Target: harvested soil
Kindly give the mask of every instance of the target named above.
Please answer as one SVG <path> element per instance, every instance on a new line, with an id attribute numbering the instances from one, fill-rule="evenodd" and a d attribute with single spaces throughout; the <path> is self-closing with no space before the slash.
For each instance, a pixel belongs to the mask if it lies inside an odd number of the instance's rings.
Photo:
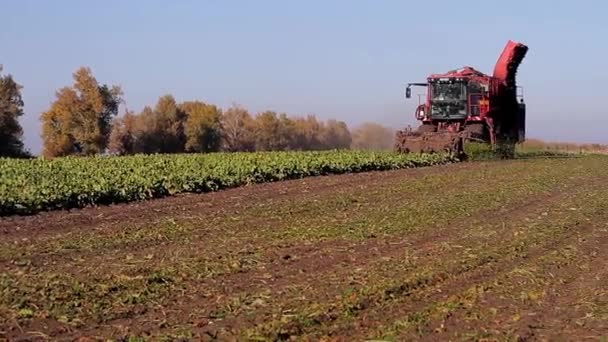
<path id="1" fill-rule="evenodd" d="M 604 270 L 608 195 L 603 174 L 608 162 L 603 156 L 572 159 L 546 159 L 460 164 L 420 169 L 328 176 L 257 185 L 207 194 L 179 196 L 152 201 L 0 219 L 1 268 L 0 336 L 12 340 L 31 340 L 161 338 L 195 340 L 340 340 L 390 339 L 402 340 L 509 339 L 530 340 L 555 338 L 569 340 L 598 339 L 608 335 L 607 274 Z"/>

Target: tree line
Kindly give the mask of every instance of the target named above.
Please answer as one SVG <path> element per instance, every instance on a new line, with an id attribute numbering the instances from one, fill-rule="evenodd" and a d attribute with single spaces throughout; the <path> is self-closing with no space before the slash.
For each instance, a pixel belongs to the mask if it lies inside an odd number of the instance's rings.
<path id="1" fill-rule="evenodd" d="M 58 90 L 50 107 L 39 116 L 42 126 L 42 156 L 47 157 L 58 157 L 72 155 L 86 156 L 101 154 L 127 155 L 131 154 L 172 153 L 199 153 L 223 151 L 231 152 L 244 151 L 319 150 L 356 148 L 361 149 L 388 149 L 392 147 L 393 131 L 375 123 L 366 123 L 351 131 L 345 122 L 333 119 L 322 121 L 311 115 L 295 117 L 269 110 L 252 114 L 247 109 L 235 104 L 226 109 L 198 100 L 179 102 L 170 94 L 162 95 L 154 105 L 145 107 L 138 113 L 128 110 L 119 116 L 119 108 L 124 102 L 122 89 L 118 86 L 98 83 L 90 68 L 82 67 L 73 73 L 73 84 Z M 23 131 L 19 123 L 24 104 L 21 94 L 22 86 L 15 82 L 11 75 L 3 75 L 0 65 L 0 156 L 20 157 L 29 156 L 23 145 Z"/>

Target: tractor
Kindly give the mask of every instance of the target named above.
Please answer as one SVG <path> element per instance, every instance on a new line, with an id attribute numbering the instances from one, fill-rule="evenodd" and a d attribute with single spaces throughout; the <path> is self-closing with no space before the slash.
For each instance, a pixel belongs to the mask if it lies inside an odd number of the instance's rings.
<path id="1" fill-rule="evenodd" d="M 424 103 L 419 103 L 415 111 L 415 118 L 421 123 L 417 129 L 407 128 L 396 133 L 395 149 L 399 152 L 408 153 L 438 153 L 445 152 L 464 155 L 464 147 L 467 142 L 477 142 L 489 146 L 494 150 L 499 148 L 508 155 L 512 155 L 516 144 L 525 141 L 525 128 L 526 108 L 520 88 L 516 84 L 516 71 L 528 51 L 528 47 L 520 43 L 509 40 L 497 62 L 492 77 L 468 66 L 442 74 L 433 74 L 428 77 L 426 83 L 407 83 L 405 94 L 406 99 L 411 98 L 411 87 L 416 86 L 426 87 L 426 98 Z"/>

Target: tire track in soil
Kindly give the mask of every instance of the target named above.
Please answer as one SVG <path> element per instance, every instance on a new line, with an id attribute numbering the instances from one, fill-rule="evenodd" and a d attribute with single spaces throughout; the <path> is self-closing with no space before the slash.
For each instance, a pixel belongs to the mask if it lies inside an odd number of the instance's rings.
<path id="1" fill-rule="evenodd" d="M 301 180 L 305 189 L 298 188 L 297 184 L 300 180 L 285 181 L 293 183 L 285 187 L 286 191 L 280 191 L 275 197 L 271 196 L 265 199 L 271 204 L 286 197 L 291 198 L 296 194 L 303 198 L 318 198 L 330 194 L 343 193 L 347 194 L 351 193 L 353 188 L 363 189 L 376 189 L 383 186 L 391 186 L 396 180 L 403 181 L 403 176 L 407 176 L 411 173 L 416 174 L 409 179 L 415 179 L 443 173 L 442 170 L 432 168 L 427 170 L 413 169 L 386 171 L 387 174 L 381 173 L 377 174 L 373 172 L 367 173 L 313 177 Z M 213 252 L 207 249 L 220 245 L 226 245 L 230 240 L 241 241 L 242 237 L 232 235 L 236 234 L 258 224 L 271 227 L 277 223 L 273 217 L 246 217 L 246 221 L 236 226 L 229 226 L 230 233 L 228 239 L 223 238 L 226 234 L 226 227 L 215 228 L 213 224 L 207 224 L 203 227 L 187 230 L 181 234 L 193 233 L 195 229 L 198 235 L 205 235 L 212 239 L 219 238 L 218 243 L 211 243 L 207 242 L 198 248 L 204 248 L 206 253 Z M 70 247 L 57 252 L 49 252 L 44 249 L 28 254 L 27 258 L 31 264 L 35 266 L 42 261 L 47 265 L 51 263 L 59 265 L 62 260 L 72 261 L 71 254 L 78 255 L 81 259 L 102 258 L 98 250 L 76 249 Z M 204 218 L 204 222 L 211 220 L 224 218 L 239 214 L 250 208 L 254 208 L 260 205 L 260 201 L 252 201 L 251 197 L 244 195 L 236 197 L 245 198 L 249 201 L 244 204 L 238 202 L 222 207 L 222 212 L 215 212 L 209 207 L 205 207 L 211 210 L 201 210 L 196 220 L 197 222 Z M 153 252 L 164 250 L 175 241 L 151 240 L 128 246 L 128 251 L 131 257 L 139 257 L 143 258 Z M 133 222 L 128 222 L 108 230 L 105 224 L 95 228 L 95 234 L 84 238 L 102 237 L 109 239 L 114 239 L 113 234 L 123 227 Z M 248 246 L 258 246 L 258 250 L 263 250 L 288 247 L 283 243 L 276 245 L 268 246 L 267 241 L 263 239 L 253 240 L 246 236 Z M 356 187 L 351 181 L 345 182 L 340 181 L 341 176 L 360 176 L 365 178 L 372 177 L 371 181 L 360 184 L 355 179 Z M 27 238 L 23 241 L 19 241 L 15 235 L 5 234 L 5 236 L 0 235 L 0 244 L 4 238 L 13 239 L 15 243 L 22 243 L 26 245 L 37 238 Z M 186 220 L 186 224 L 190 224 L 188 220 L 193 218 L 186 213 L 180 212 L 177 219 L 165 224 L 179 225 L 176 221 Z M 460 164 L 438 166 L 438 168 L 457 167 L 456 172 L 471 167 Z M 146 228 L 148 223 L 144 220 L 128 227 L 132 231 L 142 227 Z M 251 189 L 243 189 L 243 191 L 256 191 L 252 189 L 258 186 L 279 187 L 281 182 L 256 185 Z M 0 258 L 0 265 L 10 266 L 11 258 Z M 103 248 L 106 250 L 115 250 L 115 252 L 122 253 L 121 246 Z M 63 238 L 65 234 L 59 234 L 53 237 L 56 242 Z M 222 194 L 218 193 L 202 194 L 201 196 L 213 196 Z M 314 178 L 313 186 L 308 186 L 306 182 Z M 37 219 L 44 219 L 37 217 L 25 217 L 24 220 Z M 93 208 L 77 209 L 77 211 L 96 210 Z M 175 200 L 174 198 L 165 198 L 156 201 Z M 241 189 L 231 189 L 224 192 L 239 191 Z M 404 194 L 403 199 L 410 198 L 409 194 Z M 332 240 L 326 245 L 333 245 Z M 99 219 L 104 220 L 103 214 Z M 483 163 L 477 167 L 484 167 Z M 26 229 L 20 233 L 26 233 Z M 100 210 L 111 208 L 100 208 Z M 39 239 L 44 239 L 44 237 L 38 237 Z M 426 171 L 423 175 L 421 171 Z M 296 245 L 295 249 L 300 248 Z M 154 220 L 156 222 L 162 219 Z M 237 242 L 236 246 L 240 247 Z M 100 260 L 105 262 L 108 260 Z"/>
<path id="2" fill-rule="evenodd" d="M 382 172 L 378 173 L 374 172 L 363 174 L 317 177 L 303 180 L 289 181 L 294 188 L 283 191 L 281 195 L 277 195 L 276 190 L 269 190 L 269 199 L 272 200 L 283 197 L 291 196 L 290 191 L 300 194 L 308 192 L 312 192 L 316 197 L 332 191 L 332 186 L 327 186 L 327 179 L 333 179 L 335 187 L 346 192 L 351 191 L 353 187 L 361 187 L 361 179 L 370 179 L 362 183 L 367 187 L 374 187 L 378 184 L 389 184 L 394 183 L 397 178 L 400 182 L 406 178 L 411 178 L 412 174 L 417 178 L 441 173 L 448 169 L 452 171 L 457 170 L 467 169 L 475 165 L 451 165 L 424 170 L 422 169 L 413 169 Z M 46 220 L 58 213 L 47 213 L 48 216 L 41 214 L 31 217 L 19 217 L 12 220 L 4 220 L 1 222 L 10 226 L 13 221 L 23 220 L 26 222 L 32 221 Z M 60 235 L 65 232 L 69 233 L 74 228 L 73 226 L 63 231 L 53 231 L 48 234 L 41 233 L 33 229 L 34 234 L 28 235 L 32 238 L 39 238 L 52 235 Z M 268 184 L 257 185 L 250 189 L 235 189 L 231 191 L 242 191 L 247 192 L 247 190 L 257 192 L 254 188 L 266 186 L 275 188 L 284 185 L 280 183 L 272 183 Z M 12 235 L 8 232 L 3 236 L 12 238 L 29 232 L 26 230 L 21 230 Z M 310 182 L 314 182 L 315 186 L 302 190 L 299 186 Z M 77 209 L 78 212 L 94 212 L 105 209 L 90 209 Z M 345 182 L 341 179 L 347 177 L 353 178 L 358 175 L 354 181 Z M 102 216 L 97 216 L 94 218 L 104 222 L 107 218 Z M 54 321 L 46 321 L 50 326 L 57 325 Z M 175 198 L 160 199 L 159 201 L 165 201 L 176 200 Z M 206 194 L 212 196 L 220 194 L 218 193 Z M 248 197 L 248 201 L 253 200 Z M 45 326 L 44 322 L 40 326 Z"/>
<path id="3" fill-rule="evenodd" d="M 354 262 L 355 265 L 366 266 L 370 263 L 385 255 L 394 256 L 400 256 L 398 251 L 418 243 L 423 245 L 419 252 L 429 257 L 440 255 L 436 250 L 424 248 L 451 240 L 457 232 L 466 229 L 465 225 L 473 218 L 462 218 L 450 223 L 458 229 L 453 228 L 427 232 L 429 235 L 417 236 L 413 239 L 387 239 L 367 241 L 362 244 L 355 244 L 332 241 L 327 243 L 323 248 L 327 248 L 323 254 L 317 254 L 322 248 L 318 248 L 318 245 L 305 247 L 297 246 L 277 250 L 281 252 L 271 251 L 270 258 L 273 268 L 268 272 L 273 274 L 282 275 L 282 279 L 287 280 L 283 283 L 279 282 L 274 285 L 279 288 L 288 284 L 293 286 L 293 279 L 287 278 L 296 275 L 293 270 L 299 268 L 300 265 L 314 264 L 319 266 L 318 270 L 313 270 L 312 274 L 322 274 L 332 270 L 332 267 L 337 265 L 337 261 Z M 533 208 L 542 208 L 547 202 L 554 203 L 562 199 L 564 191 L 560 190 L 550 195 L 536 198 L 517 206 L 531 210 Z M 239 284 L 253 283 L 250 278 L 253 273 L 243 274 L 232 275 L 225 277 L 221 277 L 220 281 L 224 281 L 222 285 L 226 288 L 232 290 Z M 492 220 L 499 222 L 505 219 L 513 219 L 515 213 L 520 213 L 517 208 L 510 208 L 498 217 L 493 216 Z M 297 255 L 302 257 L 291 262 L 277 261 L 277 257 L 282 255 Z M 353 267 L 352 263 L 348 265 L 338 265 L 340 270 Z M 354 254 L 358 257 L 353 260 L 348 257 Z M 247 291 L 253 289 L 247 286 L 241 289 Z M 386 249 L 393 252 L 384 255 Z M 477 218 L 478 221 L 485 220 L 485 218 Z M 326 263 L 320 263 L 320 261 L 331 261 Z M 304 277 L 299 281 L 307 281 Z M 344 183 L 338 186 L 343 187 Z M 527 216 L 522 213 L 522 217 Z"/>
<path id="4" fill-rule="evenodd" d="M 563 285 L 558 282 L 550 285 L 548 300 L 539 309 L 529 308 L 525 310 L 534 315 L 521 315 L 527 318 L 519 322 L 518 326 L 521 336 L 536 337 L 549 340 L 558 340 L 567 336 L 574 338 L 597 340 L 601 337 L 608 338 L 608 268 L 606 268 L 606 260 L 608 260 L 608 251 L 605 247 L 608 243 L 608 239 L 605 232 L 603 236 L 595 241 L 589 240 L 585 246 L 581 246 L 581 256 L 585 259 L 588 266 L 583 269 L 578 261 L 563 268 L 553 270 L 553 277 L 558 278 L 562 277 L 572 279 L 569 283 Z M 601 317 L 587 317 L 590 301 L 589 297 L 602 301 L 602 308 Z"/>
<path id="5" fill-rule="evenodd" d="M 278 252 L 273 252 L 275 261 L 263 273 L 272 274 L 274 281 L 260 275 L 256 277 L 254 272 L 232 274 L 213 281 L 216 286 L 220 284 L 226 295 L 236 292 L 250 294 L 262 291 L 270 291 L 274 293 L 284 292 L 284 288 L 324 278 L 326 274 L 334 274 L 336 279 L 347 279 L 354 268 L 364 268 L 382 258 L 399 258 L 407 247 L 416 246 L 415 255 L 428 263 L 442 256 L 442 252 L 431 248 L 453 239 L 458 239 L 459 232 L 466 230 L 471 219 L 476 223 L 488 220 L 485 211 L 474 218 L 460 218 L 449 226 L 435 231 L 431 227 L 420 235 L 414 235 L 407 238 L 400 238 L 370 241 L 364 241 L 360 244 L 328 242 L 326 247 L 332 248 L 323 252 L 319 246 L 294 247 Z M 506 219 L 513 222 L 525 218 L 535 211 L 539 214 L 547 207 L 560 202 L 565 194 L 569 196 L 587 190 L 575 182 L 562 189 L 555 191 L 550 194 L 528 199 L 496 216 L 491 217 L 492 222 L 501 223 Z M 216 322 L 212 330 L 216 331 L 225 328 L 229 330 L 235 328 L 244 329 L 264 321 L 266 317 L 272 317 L 273 311 L 254 310 L 257 319 L 251 321 L 242 317 L 227 318 L 220 322 Z M 334 283 L 332 287 L 324 287 L 324 291 L 319 291 L 319 283 L 315 288 L 316 294 L 324 297 L 308 300 L 321 302 L 341 292 L 345 283 Z M 302 256 L 292 262 L 285 262 L 280 255 L 295 255 Z M 509 235 L 513 230 L 503 229 L 495 239 L 499 240 Z M 206 298 L 188 298 L 188 302 L 201 303 Z M 215 306 L 207 306 L 207 312 L 213 311 L 225 303 L 220 303 Z M 189 317 L 182 317 L 179 321 L 187 320 Z M 301 272 L 302 268 L 306 270 L 305 276 Z M 207 288 L 211 284 L 207 284 L 201 288 Z M 188 305 L 183 303 L 176 306 Z M 204 327 L 201 332 L 206 332 Z"/>
<path id="6" fill-rule="evenodd" d="M 455 296 L 461 295 L 474 286 L 481 287 L 516 270 L 526 266 L 537 264 L 541 259 L 558 248 L 567 245 L 578 232 L 570 232 L 561 236 L 557 240 L 531 248 L 522 256 L 500 259 L 479 265 L 471 270 L 464 272 L 448 272 L 447 281 L 442 281 L 426 286 L 419 293 L 408 293 L 404 294 L 409 300 L 409 304 L 398 303 L 396 307 L 383 309 L 381 318 L 379 321 L 377 313 L 370 313 L 370 315 L 358 318 L 357 323 L 364 322 L 360 325 L 344 327 L 334 332 L 341 336 L 355 339 L 368 337 L 367 332 L 371 329 L 377 328 L 388 321 L 410 316 L 414 313 L 422 312 L 431 305 L 435 303 L 445 303 Z M 437 322 L 423 324 L 422 331 L 399 335 L 399 337 L 408 340 L 423 340 L 434 341 L 452 338 L 453 330 L 446 334 L 435 334 L 434 328 L 439 328 Z M 453 313 L 448 313 L 453 322 L 450 326 L 456 330 L 462 329 L 462 321 L 466 321 L 465 317 L 454 318 Z M 591 232 L 592 227 L 586 227 L 587 233 Z M 515 307 L 522 303 L 511 303 Z M 419 335 L 425 334 L 424 339 Z"/>
<path id="7" fill-rule="evenodd" d="M 504 260 L 476 269 L 471 273 L 462 274 L 454 278 L 454 282 L 447 282 L 437 289 L 431 288 L 427 291 L 416 293 L 414 297 L 407 299 L 420 302 L 413 306 L 399 306 L 399 310 L 383 309 L 381 322 L 386 321 L 387 315 L 393 319 L 407 317 L 419 312 L 433 303 L 442 302 L 446 303 L 448 299 L 472 289 L 471 283 L 478 287 L 489 286 L 490 290 L 497 285 L 491 284 L 491 280 L 503 277 L 513 271 L 526 266 L 536 266 L 542 263 L 541 259 L 561 248 L 570 246 L 573 241 L 580 242 L 585 241 L 586 247 L 581 248 L 582 252 L 579 256 L 591 255 L 598 268 L 605 260 L 608 253 L 604 248 L 600 257 L 598 251 L 608 240 L 606 226 L 589 223 L 580 226 L 574 222 L 575 228 L 567 230 L 555 240 L 531 249 L 513 263 Z M 462 311 L 459 316 L 449 311 L 447 322 L 432 322 L 424 325 L 422 332 L 398 336 L 406 340 L 450 340 L 455 338 L 455 334 L 466 332 L 466 328 L 475 328 L 486 327 L 474 321 L 467 324 L 469 320 Z M 589 276 L 589 273 L 581 272 L 579 262 L 574 262 L 565 267 L 559 266 L 547 268 L 540 267 L 542 274 L 551 274 L 552 278 L 559 278 L 560 274 L 577 280 L 569 285 L 574 289 L 581 289 L 574 283 L 590 281 L 600 284 L 602 280 L 606 283 L 608 271 L 605 267 L 597 278 L 579 277 L 581 274 Z M 544 307 L 544 311 L 536 312 L 527 320 L 521 320 L 518 326 L 519 332 L 514 336 L 524 341 L 536 336 L 535 329 L 543 325 L 539 322 L 547 321 L 547 316 L 555 316 L 555 303 L 548 303 Z M 366 330 L 379 324 L 366 324 L 358 329 L 359 335 L 353 332 L 352 325 L 338 332 L 350 338 L 360 338 L 369 337 L 364 334 Z M 502 307 L 511 308 L 521 308 L 522 302 L 502 303 Z M 483 302 L 483 308 L 488 309 L 496 304 L 496 300 L 489 298 Z M 493 325 L 496 331 L 503 331 L 508 329 L 507 325 Z M 565 323 L 563 320 L 546 330 L 559 329 Z M 608 334 L 606 320 L 602 326 L 596 330 Z M 578 334 L 569 334 L 574 338 L 589 335 L 582 334 L 584 330 L 579 328 Z M 565 316 L 573 313 L 571 307 L 563 307 L 564 312 L 569 312 Z M 553 333 L 548 336 L 555 338 L 560 337 L 559 333 Z M 371 312 L 367 323 L 376 317 Z M 442 329 L 446 331 L 437 334 L 435 329 Z M 489 317 L 492 315 L 488 312 L 481 317 Z M 608 309 L 608 302 L 604 301 L 604 306 Z M 481 296 L 489 297 L 485 292 Z M 604 316 L 608 318 L 608 310 Z M 419 334 L 425 334 L 424 339 Z M 359 320 L 364 322 L 366 317 Z M 595 269 L 591 266 L 586 269 Z M 503 321 L 508 320 L 503 317 Z"/>
<path id="8" fill-rule="evenodd" d="M 216 288 L 222 288 L 222 292 L 227 293 L 231 292 L 235 289 L 231 288 L 233 285 L 225 283 L 221 277 L 216 281 L 212 281 L 206 282 L 200 287 L 204 289 L 209 287 Z M 278 270 L 275 272 L 280 275 L 281 271 L 290 270 L 292 269 L 288 264 L 286 269 L 284 264 L 277 264 Z M 354 253 L 362 253 L 369 249 L 371 245 L 365 244 Z M 251 283 L 250 279 L 251 275 L 242 274 L 246 276 L 242 280 L 244 284 Z M 315 260 L 308 260 L 304 262 L 308 262 L 315 265 L 328 265 L 327 263 L 323 263 L 315 262 Z M 212 306 L 208 308 L 207 312 L 217 308 L 217 305 L 213 304 Z M 343 254 L 349 255 L 352 251 L 345 250 Z M 294 248 L 288 248 L 290 254 L 294 252 Z M 318 257 L 322 260 L 328 257 L 322 255 Z M 332 241 L 326 244 L 329 247 L 331 247 Z M 336 249 L 333 247 L 331 253 L 335 253 Z M 384 244 L 382 243 L 378 243 L 381 249 Z M 209 301 L 207 299 L 203 298 L 203 302 Z M 311 249 L 311 252 L 314 253 L 316 249 Z M 435 235 L 438 232 L 436 231 L 432 233 Z M 320 269 L 317 271 L 320 272 L 324 270 Z M 349 245 L 344 245 L 346 249 Z M 295 249 L 296 250 L 300 249 L 297 246 Z M 388 243 L 390 244 L 394 243 L 389 241 Z M 344 268 L 345 264 L 340 267 Z M 540 201 L 534 201 L 538 203 L 542 201 Z M 508 211 L 505 215 L 509 215 Z M 308 272 L 311 273 L 318 273 L 316 272 Z M 406 245 L 402 247 L 407 247 Z M 277 284 L 280 286 L 282 284 Z"/>
<path id="9" fill-rule="evenodd" d="M 219 239 L 218 243 L 205 245 L 205 249 L 211 246 L 224 245 L 227 241 L 222 240 L 226 235 L 226 228 L 221 224 L 209 224 L 210 220 L 220 220 L 263 207 L 273 207 L 273 204 L 289 199 L 298 198 L 304 201 L 309 201 L 332 194 L 349 194 L 355 189 L 377 189 L 394 184 L 396 180 L 417 179 L 447 172 L 458 172 L 473 167 L 473 165 L 453 164 L 427 168 L 420 168 L 314 177 L 281 182 L 267 183 L 203 194 L 186 194 L 139 203 L 125 204 L 95 208 L 74 209 L 72 213 L 55 212 L 43 213 L 33 216 L 0 218 L 0 247 L 3 242 L 14 250 L 17 246 L 29 247 L 33 241 L 51 242 L 79 238 L 90 239 L 100 237 L 113 240 L 115 235 L 125 231 L 136 232 L 151 226 L 182 225 L 196 225 L 196 234 Z M 98 251 L 68 247 L 58 252 L 43 249 L 33 251 L 26 256 L 33 264 L 42 259 L 47 264 L 55 259 L 59 265 L 64 258 L 70 259 L 70 254 L 94 257 L 99 255 Z M 276 223 L 273 217 L 260 216 L 256 217 L 246 217 L 247 221 L 230 227 L 230 236 L 247 230 L 257 224 L 270 227 Z M 131 254 L 148 255 L 150 249 L 156 250 L 168 241 L 152 239 L 148 242 L 143 242 L 128 246 Z M 12 257 L 0 257 L 0 266 L 11 262 Z M 140 210 L 151 207 L 156 214 L 150 215 Z M 250 242 L 258 246 L 266 244 L 264 239 Z M 206 198 L 210 201 L 193 201 L 192 198 Z M 91 223 L 80 226 L 82 219 Z M 171 203 L 176 201 L 177 205 L 164 205 L 164 202 Z M 134 219 L 127 219 L 134 211 Z M 116 246 L 116 252 L 120 252 L 120 246 Z M 120 210 L 127 207 L 125 213 Z M 58 225 L 62 229 L 53 229 Z M 197 226 L 205 222 L 201 228 Z"/>
<path id="10" fill-rule="evenodd" d="M 542 265 L 534 275 L 548 279 L 548 283 L 544 285 L 543 296 L 536 300 L 524 304 L 486 292 L 481 299 L 486 307 L 501 308 L 498 315 L 480 314 L 481 321 L 471 321 L 463 326 L 463 312 L 456 312 L 446 320 L 447 330 L 435 337 L 441 339 L 471 331 L 487 331 L 492 332 L 509 331 L 511 335 L 521 341 L 538 340 L 587 340 L 598 341 L 601 337 L 608 338 L 608 270 L 605 266 L 608 255 L 608 251 L 605 247 L 608 243 L 608 228 L 595 224 L 588 224 L 589 228 L 576 232 L 575 245 L 570 245 L 576 252 L 576 260 L 565 263 Z M 526 282 L 520 282 L 516 287 L 507 289 L 512 293 L 523 293 L 527 291 Z M 514 322 L 514 316 L 520 317 Z"/>
<path id="11" fill-rule="evenodd" d="M 268 254 L 266 262 L 271 267 L 265 269 L 265 273 L 275 274 L 283 281 L 273 282 L 273 286 L 293 285 L 291 277 L 299 275 L 301 270 L 305 270 L 307 274 L 325 273 L 340 264 L 347 262 L 349 267 L 365 267 L 383 257 L 400 257 L 406 248 L 416 247 L 413 257 L 415 257 L 433 252 L 433 248 L 454 238 L 462 230 L 466 230 L 467 225 L 475 225 L 487 222 L 493 211 L 482 210 L 472 218 L 457 218 L 447 226 L 440 225 L 427 227 L 422 231 L 416 231 L 404 237 L 380 238 L 371 238 L 358 242 L 334 240 L 271 250 Z M 517 220 L 527 217 L 529 213 L 522 210 L 536 211 L 545 206 L 559 202 L 562 198 L 564 190 L 559 190 L 546 194 L 539 194 L 539 197 L 529 198 L 506 210 L 497 215 L 492 215 L 492 221 L 501 222 L 508 220 Z M 228 274 L 223 280 L 224 285 L 233 290 L 246 290 L 251 284 L 251 272 Z M 581 184 L 572 184 L 568 189 L 579 189 Z M 264 287 L 268 286 L 268 282 L 263 282 Z"/>
<path id="12" fill-rule="evenodd" d="M 508 270 L 519 267 L 525 263 L 533 262 L 556 247 L 568 242 L 575 232 L 562 235 L 558 240 L 532 248 L 517 263 L 513 263 L 511 259 L 505 260 L 495 259 L 484 262 L 469 270 L 442 273 L 419 288 L 415 288 L 414 291 L 420 291 L 416 296 L 420 300 L 407 308 L 403 312 L 409 312 L 419 310 L 430 303 L 446 298 L 460 291 L 471 284 L 483 282 L 505 272 L 504 267 L 509 266 Z M 375 317 L 382 317 L 383 322 L 392 311 L 383 309 L 381 316 L 372 316 L 357 317 L 357 322 L 365 322 L 364 326 L 359 330 L 351 326 L 343 327 L 333 333 L 342 336 L 363 338 L 367 336 L 352 335 L 355 331 L 366 331 L 375 324 L 373 322 Z M 499 241 L 509 236 L 516 224 L 509 229 L 503 229 L 501 234 L 495 238 Z M 287 330 L 292 330 L 295 336 L 299 336 L 302 328 L 292 324 L 286 324 Z M 363 301 L 361 307 L 363 312 L 370 308 L 370 304 Z M 426 257 L 440 259 L 442 254 L 427 254 Z M 407 297 L 414 296 L 413 292 L 405 291 L 399 295 Z M 429 244 L 434 246 L 442 241 L 432 240 Z M 551 203 L 544 202 L 544 204 L 551 204 L 559 201 L 557 196 Z M 536 210 L 544 207 L 540 205 L 528 209 Z M 326 314 L 330 322 L 332 314 Z M 583 192 L 584 188 L 578 188 L 579 192 Z M 453 232 L 456 236 L 459 232 Z M 438 289 L 439 294 L 435 293 Z"/>

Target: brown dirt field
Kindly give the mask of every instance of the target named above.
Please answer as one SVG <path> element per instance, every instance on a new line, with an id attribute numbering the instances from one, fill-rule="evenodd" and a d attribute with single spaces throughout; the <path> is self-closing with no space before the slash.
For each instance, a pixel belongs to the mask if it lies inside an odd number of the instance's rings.
<path id="1" fill-rule="evenodd" d="M 420 169 L 320 177 L 253 186 L 200 195 L 189 195 L 138 203 L 0 219 L 0 336 L 10 340 L 72 340 L 85 337 L 91 340 L 177 340 L 306 340 L 351 341 L 371 339 L 400 340 L 599 340 L 608 336 L 608 274 L 605 270 L 608 223 L 608 190 L 605 186 L 607 158 L 590 156 L 585 158 L 469 163 Z"/>

